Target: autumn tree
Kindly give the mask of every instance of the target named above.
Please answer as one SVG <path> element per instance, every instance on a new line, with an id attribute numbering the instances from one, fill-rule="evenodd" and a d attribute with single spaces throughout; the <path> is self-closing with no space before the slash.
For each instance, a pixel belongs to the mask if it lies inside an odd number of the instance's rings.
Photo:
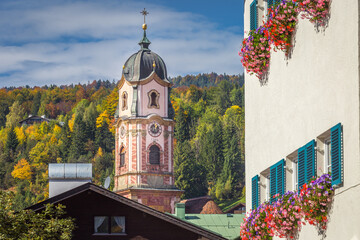
<path id="1" fill-rule="evenodd" d="M 14 178 L 17 178 L 23 180 L 30 180 L 31 178 L 32 173 L 30 165 L 26 160 L 27 159 L 22 159 L 15 165 L 14 169 L 11 174 Z"/>
<path id="2" fill-rule="evenodd" d="M 23 119 L 25 112 L 21 105 L 20 105 L 19 101 L 15 101 L 11 107 L 10 106 L 10 111 L 8 115 L 6 117 L 6 127 L 11 128 L 19 125 L 19 121 L 23 120 Z"/>

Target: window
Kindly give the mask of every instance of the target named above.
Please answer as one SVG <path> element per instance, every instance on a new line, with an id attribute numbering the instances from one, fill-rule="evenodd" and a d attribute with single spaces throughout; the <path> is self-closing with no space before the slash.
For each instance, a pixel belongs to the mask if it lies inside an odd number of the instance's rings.
<path id="1" fill-rule="evenodd" d="M 125 148 L 123 147 L 121 147 L 120 154 L 120 167 L 126 166 L 125 165 Z"/>
<path id="2" fill-rule="evenodd" d="M 257 13 L 257 0 L 254 0 L 250 5 L 250 30 L 254 30 L 257 29 L 257 20 L 258 22 Z"/>
<path id="3" fill-rule="evenodd" d="M 153 89 L 154 90 L 151 90 L 148 94 L 149 101 L 148 108 L 157 108 L 158 110 L 159 106 L 159 98 L 160 94 L 157 91 Z"/>
<path id="4" fill-rule="evenodd" d="M 330 139 L 326 139 L 324 145 L 324 173 L 331 173 L 331 141 Z"/>
<path id="5" fill-rule="evenodd" d="M 97 234 L 118 234 L 125 233 L 125 217 L 123 216 L 110 216 L 112 217 L 106 216 L 95 216 L 94 219 L 94 233 Z"/>
<path id="6" fill-rule="evenodd" d="M 259 205 L 259 175 L 257 175 L 252 178 L 252 209 L 256 209 Z"/>
<path id="7" fill-rule="evenodd" d="M 270 202 L 272 202 L 276 199 L 273 197 L 277 194 L 281 194 L 280 195 L 284 194 L 285 190 L 285 172 L 284 170 L 285 162 L 284 158 L 277 163 L 270 167 Z"/>
<path id="8" fill-rule="evenodd" d="M 160 164 L 160 150 L 158 146 L 154 145 L 153 144 L 150 148 L 149 159 L 150 164 Z"/>
<path id="9" fill-rule="evenodd" d="M 122 102 L 122 109 L 123 111 L 127 109 L 128 108 L 127 104 L 127 100 L 128 96 L 127 92 L 124 91 L 121 98 Z"/>

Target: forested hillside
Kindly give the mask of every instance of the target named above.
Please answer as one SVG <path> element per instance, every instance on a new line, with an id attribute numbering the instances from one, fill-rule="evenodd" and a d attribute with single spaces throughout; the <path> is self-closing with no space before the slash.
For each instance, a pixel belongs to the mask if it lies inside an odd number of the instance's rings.
<path id="1" fill-rule="evenodd" d="M 112 124 L 118 100 L 118 94 L 115 82 L 99 81 L 81 85 L 10 88 L 0 88 L 0 188 L 15 190 L 17 206 L 21 208 L 47 198 L 48 190 L 47 167 L 48 163 L 58 163 L 89 162 L 93 164 L 95 183 L 102 185 L 106 176 L 112 176 L 114 171 L 114 131 Z M 244 149 L 243 144 L 244 132 L 242 76 L 219 75 L 212 73 L 193 76 L 178 77 L 172 79 L 177 87 L 173 88 L 171 98 L 176 114 L 176 140 L 174 153 L 176 181 L 176 185 L 185 191 L 184 197 L 193 197 L 205 194 L 209 191 L 218 198 L 230 199 L 241 194 L 244 180 Z M 44 115 L 52 121 L 39 124 L 21 126 L 18 122 L 31 115 Z M 188 87 L 184 79 L 189 79 L 195 84 Z"/>

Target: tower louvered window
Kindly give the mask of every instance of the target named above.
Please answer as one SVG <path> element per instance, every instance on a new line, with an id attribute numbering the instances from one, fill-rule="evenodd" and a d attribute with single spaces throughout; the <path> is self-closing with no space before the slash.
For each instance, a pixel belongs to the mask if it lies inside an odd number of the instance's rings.
<path id="1" fill-rule="evenodd" d="M 259 176 L 257 175 L 252 178 L 252 209 L 256 209 L 259 205 Z"/>
<path id="2" fill-rule="evenodd" d="M 298 189 L 300 190 L 306 182 L 307 184 L 311 178 L 316 177 L 316 173 L 315 150 L 315 140 L 313 140 L 309 142 L 309 143 L 302 147 L 298 149 Z"/>
<path id="3" fill-rule="evenodd" d="M 342 173 L 342 147 L 343 143 L 342 138 L 342 127 L 340 123 L 332 128 L 331 129 L 331 163 L 332 185 L 338 185 L 343 182 L 342 181 L 343 178 Z"/>
<path id="4" fill-rule="evenodd" d="M 120 167 L 123 167 L 125 164 L 125 149 L 123 146 L 120 151 Z"/>
<path id="5" fill-rule="evenodd" d="M 250 30 L 254 30 L 257 29 L 257 23 L 258 19 L 257 14 L 257 0 L 254 0 L 250 5 Z"/>
<path id="6" fill-rule="evenodd" d="M 277 194 L 281 194 L 280 195 L 284 194 L 285 190 L 285 173 L 284 169 L 285 163 L 284 158 L 277 163 L 270 167 L 270 202 L 272 202 L 276 199 L 273 197 Z"/>
<path id="7" fill-rule="evenodd" d="M 153 144 L 150 148 L 149 159 L 150 164 L 160 164 L 160 150 L 158 146 L 154 145 Z"/>

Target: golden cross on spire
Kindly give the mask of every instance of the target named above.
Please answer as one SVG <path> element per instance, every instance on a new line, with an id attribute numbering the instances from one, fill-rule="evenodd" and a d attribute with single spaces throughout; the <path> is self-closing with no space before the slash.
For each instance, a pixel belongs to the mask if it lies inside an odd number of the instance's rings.
<path id="1" fill-rule="evenodd" d="M 148 13 L 150 12 L 146 11 L 145 7 L 144 10 L 140 12 L 144 17 L 144 25 L 146 23 L 145 20 L 146 15 L 150 14 Z"/>

